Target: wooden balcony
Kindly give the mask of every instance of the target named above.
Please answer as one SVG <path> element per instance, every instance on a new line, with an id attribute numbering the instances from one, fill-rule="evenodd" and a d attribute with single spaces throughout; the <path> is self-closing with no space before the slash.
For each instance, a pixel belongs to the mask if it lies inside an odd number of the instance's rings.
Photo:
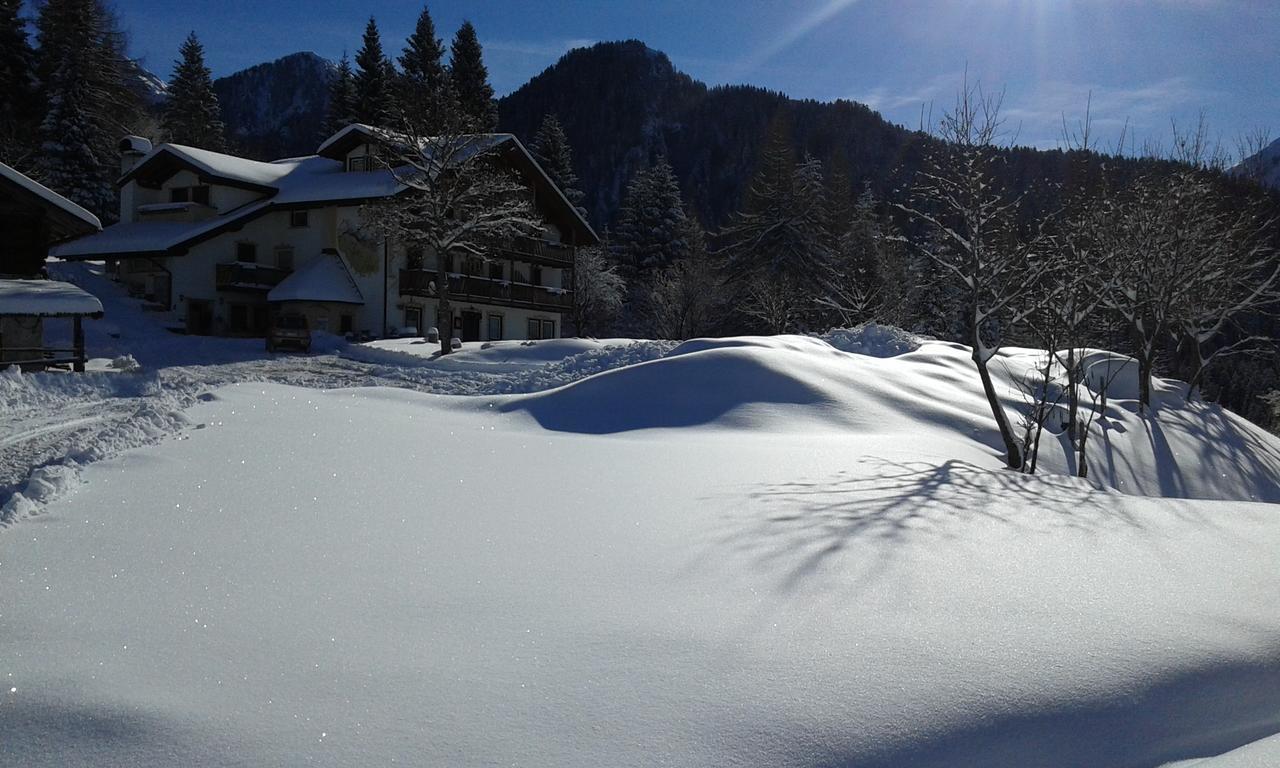
<path id="1" fill-rule="evenodd" d="M 216 264 L 216 290 L 226 290 L 256 292 L 268 292 L 290 274 L 289 270 L 254 263 L 240 262 Z"/>
<path id="2" fill-rule="evenodd" d="M 512 259 L 562 268 L 574 268 L 574 249 L 565 245 L 549 243 L 539 239 L 530 237 L 516 237 L 508 247 L 500 249 L 496 257 L 500 259 Z"/>
<path id="3" fill-rule="evenodd" d="M 448 288 L 451 301 L 472 302 L 503 306 L 522 307 L 554 312 L 567 312 L 572 308 L 573 298 L 571 291 L 491 279 L 479 276 L 453 274 L 448 277 Z M 437 275 L 433 270 L 399 270 L 399 290 L 402 295 L 434 297 L 429 287 Z"/>

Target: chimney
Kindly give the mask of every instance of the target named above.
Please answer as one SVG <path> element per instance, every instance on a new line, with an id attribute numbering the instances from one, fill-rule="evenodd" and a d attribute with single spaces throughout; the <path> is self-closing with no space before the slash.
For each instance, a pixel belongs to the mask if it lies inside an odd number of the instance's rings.
<path id="1" fill-rule="evenodd" d="M 122 174 L 129 173 L 145 155 L 152 151 L 152 142 L 146 138 L 134 135 L 124 136 L 118 145 L 121 157 L 120 169 Z"/>

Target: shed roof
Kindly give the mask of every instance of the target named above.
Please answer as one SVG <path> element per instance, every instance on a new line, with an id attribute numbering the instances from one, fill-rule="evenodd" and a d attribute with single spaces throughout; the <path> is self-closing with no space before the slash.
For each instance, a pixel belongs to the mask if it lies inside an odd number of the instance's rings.
<path id="1" fill-rule="evenodd" d="M 5 164 L 0 163 L 0 182 L 15 193 L 28 199 L 33 204 L 49 211 L 55 224 L 56 235 L 60 237 L 77 236 L 102 229 L 101 222 L 95 215 L 84 208 Z"/>
<path id="2" fill-rule="evenodd" d="M 70 317 L 102 314 L 103 308 L 98 298 L 71 283 L 50 280 L 32 279 L 2 279 L 0 283 L 0 316 Z"/>
<path id="3" fill-rule="evenodd" d="M 270 291 L 267 297 L 269 302 L 280 302 L 295 301 L 364 304 L 364 298 L 341 256 L 335 251 L 326 249 L 321 255 L 288 276 Z"/>

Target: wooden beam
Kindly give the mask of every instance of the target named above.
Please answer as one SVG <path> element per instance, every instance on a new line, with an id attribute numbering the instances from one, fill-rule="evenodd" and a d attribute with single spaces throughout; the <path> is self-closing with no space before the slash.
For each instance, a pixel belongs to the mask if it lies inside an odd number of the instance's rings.
<path id="1" fill-rule="evenodd" d="M 72 369 L 76 372 L 84 372 L 86 367 L 85 342 L 83 328 L 83 319 L 79 316 L 73 317 L 73 344 L 75 352 L 75 358 Z"/>

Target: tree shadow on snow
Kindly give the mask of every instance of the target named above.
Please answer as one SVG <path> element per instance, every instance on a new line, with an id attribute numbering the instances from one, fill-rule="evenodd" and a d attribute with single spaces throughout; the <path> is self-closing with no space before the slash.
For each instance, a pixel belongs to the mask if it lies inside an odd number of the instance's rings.
<path id="1" fill-rule="evenodd" d="M 726 547 L 750 557 L 759 570 L 778 572 L 780 590 L 793 590 L 848 548 L 859 545 L 858 565 L 867 579 L 888 567 L 907 544 L 930 538 L 946 540 L 957 537 L 964 526 L 984 522 L 1022 529 L 1029 533 L 1071 528 L 1092 531 L 1122 526 L 1140 528 L 1142 524 L 1119 503 L 1123 497 L 1072 477 L 1053 475 L 1029 476 L 1005 470 L 991 470 L 957 459 L 938 464 L 923 462 L 899 462 L 864 456 L 859 469 L 837 473 L 835 477 L 770 484 L 751 492 L 749 518 L 744 519 L 742 510 L 735 509 L 724 523 L 728 531 L 712 549 Z M 1194 512 L 1180 507 L 1177 514 L 1203 519 Z M 762 504 L 766 511 L 762 517 L 758 511 Z"/>
<path id="2" fill-rule="evenodd" d="M 1102 482 L 1132 492 L 1145 492 L 1167 498 L 1216 498 L 1246 501 L 1280 502 L 1280 452 L 1273 443 L 1218 406 L 1192 401 L 1175 408 L 1156 408 L 1141 420 L 1155 468 L 1154 486 L 1127 489 L 1125 477 L 1144 477 L 1150 471 L 1140 464 L 1134 466 L 1111 442 L 1111 434 L 1121 422 L 1106 422 L 1101 425 L 1105 460 L 1092 459 L 1091 466 Z M 1187 442 L 1179 433 L 1192 437 L 1198 450 L 1192 454 L 1176 450 L 1177 441 Z"/>

